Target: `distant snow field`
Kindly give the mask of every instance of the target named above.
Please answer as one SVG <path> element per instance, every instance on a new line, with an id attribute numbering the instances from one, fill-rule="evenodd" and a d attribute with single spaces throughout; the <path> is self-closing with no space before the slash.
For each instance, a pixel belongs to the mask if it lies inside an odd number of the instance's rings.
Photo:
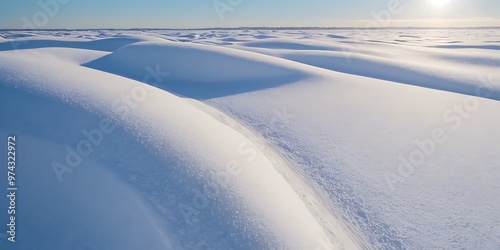
<path id="1" fill-rule="evenodd" d="M 334 30 L 174 30 L 0 31 L 0 124 L 2 152 L 7 152 L 7 135 L 15 135 L 17 158 L 16 243 L 12 243 L 6 226 L 0 230 L 0 249 L 355 249 L 500 249 L 500 30 L 496 29 Z M 8 199 L 0 199 L 0 223 L 9 224 Z M 1 183 L 7 180 L 7 167 L 0 168 Z"/>

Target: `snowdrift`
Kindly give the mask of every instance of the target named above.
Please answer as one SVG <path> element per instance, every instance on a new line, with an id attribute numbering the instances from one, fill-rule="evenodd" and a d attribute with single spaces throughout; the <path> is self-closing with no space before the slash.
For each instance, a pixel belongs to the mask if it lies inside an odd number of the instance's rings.
<path id="1" fill-rule="evenodd" d="M 53 47 L 72 48 L 87 49 L 101 51 L 106 51 L 110 52 L 130 44 L 142 41 L 157 41 L 162 39 L 147 36 L 127 35 L 117 35 L 113 37 L 101 38 L 97 38 L 85 40 L 73 38 L 61 38 L 37 36 L 27 34 L 26 36 L 21 36 L 21 38 L 0 42 L 0 51 L 16 50 L 21 49 L 25 49 L 44 48 Z"/>
<path id="2" fill-rule="evenodd" d="M 348 247 L 356 247 L 357 243 L 344 232 L 327 232 L 265 154 L 247 138 L 201 110 L 204 104 L 193 105 L 176 96 L 139 82 L 77 65 L 77 60 L 60 60 L 53 56 L 54 50 L 47 50 L 2 52 L 0 56 L 1 66 L 2 100 L 10 105 L 2 107 L 2 127 L 17 136 L 22 151 L 27 156 L 18 176 L 26 176 L 23 186 L 25 199 L 19 200 L 19 214 L 25 214 L 35 225 L 20 223 L 18 231 L 31 240 L 16 243 L 23 248 L 52 248 L 56 245 L 66 249 L 77 247 L 135 249 L 145 246 L 152 249 L 312 249 L 331 242 Z M 72 51 L 75 58 L 86 50 Z"/>
<path id="3" fill-rule="evenodd" d="M 86 64 L 84 66 L 104 71 L 140 81 L 152 83 L 155 79 L 145 78 L 149 71 L 156 72 L 155 77 L 161 74 L 168 75 L 168 80 L 160 83 L 158 87 L 171 91 L 184 96 L 200 99 L 205 99 L 241 93 L 266 88 L 276 87 L 285 84 L 294 82 L 307 77 L 307 73 L 295 63 L 273 57 L 265 56 L 254 53 L 238 51 L 233 49 L 196 44 L 190 44 L 165 41 L 161 42 L 142 42 L 126 46 L 108 55 Z"/>

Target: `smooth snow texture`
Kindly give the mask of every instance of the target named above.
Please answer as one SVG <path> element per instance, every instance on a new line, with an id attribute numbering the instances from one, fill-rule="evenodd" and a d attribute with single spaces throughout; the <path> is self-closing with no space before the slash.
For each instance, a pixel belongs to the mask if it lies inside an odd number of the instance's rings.
<path id="1" fill-rule="evenodd" d="M 151 206 L 153 201 L 158 202 L 156 209 L 164 211 L 161 219 L 154 219 L 159 234 L 174 237 L 180 247 L 189 248 L 276 248 L 313 249 L 323 243 L 332 240 L 316 220 L 290 185 L 276 170 L 266 156 L 246 138 L 178 97 L 135 81 L 58 60 L 46 50 L 35 51 L 2 52 L 2 66 L 3 94 L 17 94 L 21 97 L 6 99 L 7 103 L 16 108 L 8 113 L 20 113 L 27 105 L 40 111 L 38 115 L 51 112 L 51 123 L 63 131 L 56 133 L 30 133 L 30 129 L 38 129 L 36 120 L 31 122 L 20 119 L 8 121 L 7 126 L 21 138 L 25 135 L 42 137 L 47 143 L 66 144 L 78 147 L 80 126 L 68 124 L 66 120 L 73 116 L 86 120 L 93 120 L 88 130 L 100 124 L 99 117 L 110 117 L 122 131 L 112 135 L 122 137 L 120 141 L 96 146 L 100 154 L 94 153 L 82 162 L 95 161 L 94 165 L 110 168 L 118 175 L 147 182 L 158 174 L 142 176 L 141 171 L 145 166 L 136 163 L 133 155 L 151 155 L 151 150 L 155 151 L 152 171 L 163 171 L 161 181 L 143 187 L 141 181 L 128 183 L 151 198 L 141 201 Z M 139 96 L 140 103 L 125 115 L 117 109 L 108 109 L 125 94 Z M 81 164 L 72 173 L 65 173 L 61 187 L 74 183 L 73 177 L 80 182 L 79 189 L 86 189 L 93 181 L 83 181 L 78 177 L 80 168 L 87 170 L 86 164 Z M 174 248 L 168 239 L 165 244 L 162 236 L 157 239 L 141 239 L 151 241 L 153 248 Z M 76 216 L 93 224 L 75 225 L 76 230 L 81 227 L 100 226 L 99 222 L 84 213 Z M 100 248 L 110 247 L 117 238 L 113 237 L 87 244 Z M 49 94 L 51 101 L 59 102 L 49 112 L 40 96 Z M 85 202 L 88 210 L 93 211 L 97 205 L 102 204 L 108 212 L 110 208 L 107 202 Z M 176 202 L 168 207 L 160 204 L 166 202 L 160 197 L 174 195 Z M 351 248 L 356 245 L 349 238 L 337 239 L 337 243 Z M 76 207 L 70 206 L 65 209 L 53 208 L 63 217 Z M 69 104 L 84 109 L 70 115 L 66 109 Z M 25 200 L 19 206 L 32 207 L 38 206 L 34 200 Z M 127 235 L 127 227 L 117 227 L 113 233 Z M 56 160 L 64 163 L 65 157 L 49 150 Z M 45 160 L 45 173 L 52 172 L 51 163 Z M 129 249 L 134 249 L 138 239 L 131 237 Z M 123 206 L 127 214 L 138 214 L 129 206 Z M 128 150 L 123 149 L 128 143 L 139 144 Z M 88 235 L 88 241 L 93 242 L 98 235 Z M 57 181 L 56 175 L 45 180 L 53 183 Z M 31 155 L 38 161 L 44 160 L 37 157 L 37 153 Z M 96 197 L 106 200 L 98 191 Z M 22 246 L 30 247 L 29 242 L 21 243 Z M 30 73 L 22 70 L 27 67 L 31 68 Z M 109 225 L 110 218 L 101 222 Z M 73 142 L 64 137 L 72 135 Z M 34 95 L 39 98 L 29 98 L 25 95 Z M 48 203 L 60 204 L 61 200 Z M 140 234 L 151 234 L 144 230 Z M 130 158 L 129 162 L 122 157 Z M 29 183 L 25 188 L 30 190 Z"/>
<path id="2" fill-rule="evenodd" d="M 109 55 L 83 65 L 93 68 L 120 75 L 141 81 L 143 81 L 148 69 L 168 74 L 168 82 L 162 82 L 162 87 L 181 95 L 186 96 L 205 99 L 247 92 L 265 88 L 274 87 L 295 81 L 306 76 L 299 67 L 290 62 L 272 57 L 263 56 L 253 53 L 237 51 L 235 50 L 204 45 L 187 44 L 163 41 L 165 42 L 148 42 L 138 43 L 123 47 Z M 152 78 L 149 82 L 155 81 Z"/>
<path id="3" fill-rule="evenodd" d="M 4 32 L 0 43 L 1 129 L 18 135 L 29 155 L 19 176 L 37 176 L 36 180 L 23 183 L 26 197 L 38 197 L 43 190 L 47 199 L 33 198 L 18 201 L 21 214 L 31 213 L 30 220 L 45 225 L 47 217 L 68 227 L 52 228 L 64 236 L 39 233 L 41 229 L 20 223 L 19 229 L 29 241 L 20 241 L 18 247 L 53 247 L 55 242 L 64 247 L 129 248 L 148 242 L 151 249 L 370 249 L 498 249 L 500 245 L 498 146 L 500 114 L 498 73 L 500 36 L 497 29 L 473 29 L 469 30 L 262 30 L 177 31 L 167 30 L 137 31 L 72 31 Z M 103 118 L 112 119 L 117 129 L 104 137 L 102 143 L 59 183 L 50 165 L 55 161 L 65 162 L 66 146 L 74 147 L 85 138 L 81 131 L 98 127 Z M 123 96 L 133 95 L 141 101 L 127 105 Z M 94 227 L 107 228 L 99 234 L 89 230 Z M 47 216 L 37 215 L 34 207 L 39 207 Z M 20 50 L 11 50 L 20 41 L 24 41 Z M 97 202 L 104 210 L 96 209 Z"/>

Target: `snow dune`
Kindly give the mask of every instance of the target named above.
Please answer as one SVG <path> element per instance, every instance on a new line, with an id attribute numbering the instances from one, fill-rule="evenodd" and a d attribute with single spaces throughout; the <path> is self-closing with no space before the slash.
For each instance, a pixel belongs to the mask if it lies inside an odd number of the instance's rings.
<path id="1" fill-rule="evenodd" d="M 205 45 L 179 43 L 165 41 L 161 42 L 148 42 L 136 43 L 122 48 L 108 55 L 83 65 L 85 66 L 130 78 L 143 82 L 148 67 L 164 74 L 168 74 L 168 82 L 163 83 L 162 87 L 179 94 L 199 99 L 204 99 L 235 94 L 252 91 L 264 88 L 276 87 L 283 84 L 294 82 L 307 76 L 302 69 L 295 64 L 277 58 L 259 55 L 254 53 L 238 51 L 233 49 L 216 47 Z M 191 73 L 195 70 L 196 74 Z"/>
<path id="2" fill-rule="evenodd" d="M 88 49 L 100 51 L 114 51 L 126 45 L 141 41 L 161 40 L 158 38 L 133 35 L 116 35 L 112 37 L 108 37 L 99 39 L 94 39 L 84 40 L 73 38 L 63 38 L 47 36 L 42 36 L 42 37 L 30 35 L 18 36 L 21 38 L 6 41 L 0 43 L 0 51 L 14 50 L 19 49 L 31 49 L 53 47 L 73 48 Z M 7 38 L 11 38 L 13 36 L 7 36 Z M 17 36 L 13 37 L 17 38 Z"/>
<path id="3" fill-rule="evenodd" d="M 31 157 L 19 175 L 31 176 L 38 172 L 44 177 L 36 182 L 24 184 L 24 189 L 31 191 L 30 196 L 34 196 L 41 186 L 49 194 L 43 199 L 20 200 L 20 213 L 30 213 L 30 208 L 46 204 L 44 208 L 52 218 L 51 223 L 61 239 L 69 237 L 75 241 L 62 242 L 62 246 L 72 247 L 84 240 L 89 247 L 133 249 L 142 244 L 160 249 L 164 248 L 263 249 L 313 249 L 334 240 L 335 244 L 353 247 L 357 244 L 345 233 L 326 232 L 297 194 L 264 154 L 245 137 L 199 109 L 191 104 L 176 96 L 138 82 L 71 63 L 79 60 L 57 60 L 58 49 L 33 50 L 2 52 L 2 77 L 3 99 L 13 109 L 1 111 L 6 117 L 28 112 L 25 119 L 5 120 L 5 128 L 18 136 L 31 138 L 38 143 L 26 143 Z M 100 141 L 90 156 L 84 157 L 74 170 L 64 165 L 72 165 L 65 153 L 70 155 L 84 138 Z M 102 126 L 103 119 L 110 119 L 117 128 L 108 138 L 100 138 L 90 129 Z M 88 231 L 93 227 L 101 227 L 104 232 L 111 225 L 118 226 L 110 231 L 117 236 L 104 239 L 99 235 Z M 25 241 L 18 244 L 27 248 L 52 246 L 53 241 Z M 128 227 L 118 227 L 129 215 L 133 217 L 125 225 L 133 225 L 133 218 L 144 219 L 135 229 L 140 231 L 139 235 Z M 24 237 L 52 238 L 21 224 L 19 231 L 28 231 Z M 122 96 L 129 96 L 127 101 L 135 104 L 116 106 L 116 100 L 124 100 Z M 69 51 L 77 58 L 87 50 Z M 75 217 L 82 220 L 65 222 L 68 217 Z M 125 240 L 113 245 L 117 238 L 125 236 Z M 38 119 L 46 120 L 48 124 L 38 125 Z M 79 237 L 74 230 L 84 230 Z M 112 173 L 108 179 L 102 171 Z M 95 180 L 91 177 L 97 175 L 103 178 Z M 35 152 L 46 147 L 45 153 Z M 108 197 L 116 192 L 120 197 Z M 102 188 L 107 192 L 94 192 Z M 96 206 L 104 208 L 95 212 Z M 110 182 L 109 188 L 102 183 Z M 56 166 L 50 159 L 57 160 Z M 123 111 L 127 107 L 134 110 Z M 79 198 L 89 196 L 89 200 Z M 121 211 L 115 215 L 114 209 Z M 62 222 L 66 227 L 58 227 Z M 86 126 L 78 123 L 83 120 Z M 327 214 L 322 218 L 332 217 Z"/>
<path id="4" fill-rule="evenodd" d="M 0 88 L 1 112 L 0 129 L 19 136 L 19 150 L 30 157 L 21 157 L 19 172 L 26 198 L 19 200 L 20 218 L 34 222 L 34 226 L 19 221 L 19 248 L 60 248 L 135 249 L 143 247 L 153 249 L 498 249 L 500 242 L 498 226 L 500 218 L 498 155 L 500 94 L 496 70 L 499 64 L 498 33 L 481 30 L 435 32 L 386 30 L 375 34 L 364 31 L 342 30 L 255 31 L 251 30 L 191 31 L 155 31 L 69 31 L 63 34 L 45 31 L 27 33 L 5 32 L 0 47 Z M 93 151 L 76 164 L 66 155 L 88 138 L 89 131 L 94 131 Z M 12 51 L 12 44 L 20 41 L 20 49 Z M 96 135 L 95 128 L 101 129 L 102 141 Z M 458 42 L 462 47 L 449 47 Z"/>
<path id="5" fill-rule="evenodd" d="M 251 51 L 283 58 L 314 66 L 339 72 L 419 86 L 469 95 L 477 95 L 478 89 L 489 88 L 488 98 L 500 101 L 500 86 L 483 86 L 483 80 L 477 77 L 479 73 L 485 75 L 496 70 L 499 66 L 500 58 L 498 54 L 480 50 L 468 51 L 449 51 L 417 47 L 415 48 L 404 45 L 379 45 L 373 46 L 359 45 L 355 46 L 337 45 L 321 46 L 320 42 L 304 42 L 304 44 L 294 41 L 274 39 L 270 41 L 249 42 L 240 44 L 236 48 L 245 49 L 249 47 Z M 418 61 L 407 60 L 411 58 L 418 58 Z M 435 64 L 438 60 L 446 63 Z"/>

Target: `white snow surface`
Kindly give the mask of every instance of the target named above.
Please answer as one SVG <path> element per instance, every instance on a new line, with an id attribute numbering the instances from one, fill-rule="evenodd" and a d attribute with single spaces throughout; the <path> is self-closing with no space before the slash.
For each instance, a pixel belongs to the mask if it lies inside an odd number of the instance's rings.
<path id="1" fill-rule="evenodd" d="M 1 31 L 0 47 L 0 130 L 3 138 L 14 134 L 17 139 L 18 216 L 16 242 L 12 244 L 0 233 L 0 249 L 500 249 L 500 145 L 500 29 L 403 30 L 175 30 Z M 0 221 L 8 223 L 8 215 L 0 212 Z M 8 201 L 2 198 L 0 206 L 8 208 Z M 6 180 L 6 169 L 2 168 L 0 176 Z"/>

